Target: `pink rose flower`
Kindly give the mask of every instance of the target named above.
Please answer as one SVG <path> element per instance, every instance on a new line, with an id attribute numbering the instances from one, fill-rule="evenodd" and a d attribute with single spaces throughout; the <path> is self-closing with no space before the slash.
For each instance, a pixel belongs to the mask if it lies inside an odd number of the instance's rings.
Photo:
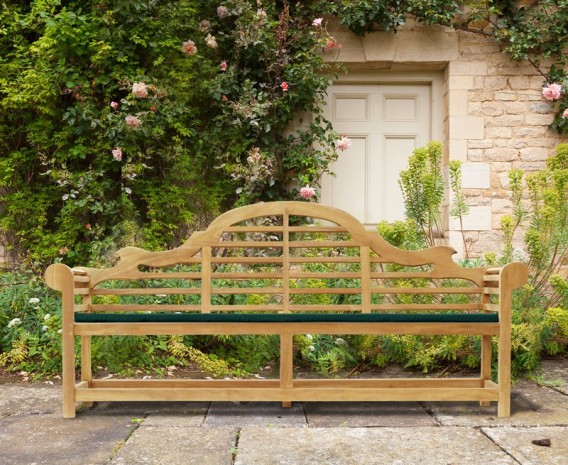
<path id="1" fill-rule="evenodd" d="M 132 128 L 137 128 L 141 127 L 142 123 L 142 122 L 137 116 L 129 115 L 125 117 L 125 121 L 128 126 Z"/>
<path id="2" fill-rule="evenodd" d="M 342 136 L 341 139 L 337 140 L 335 143 L 337 148 L 343 151 L 351 147 L 352 143 L 352 141 L 348 138 L 346 136 Z"/>
<path id="3" fill-rule="evenodd" d="M 211 25 L 210 21 L 206 20 L 202 20 L 199 24 L 199 30 L 202 32 L 208 32 L 211 27 Z"/>
<path id="4" fill-rule="evenodd" d="M 189 40 L 182 43 L 182 50 L 184 54 L 189 55 L 193 55 L 197 53 L 197 48 L 195 44 L 192 40 Z"/>
<path id="5" fill-rule="evenodd" d="M 119 104 L 117 102 L 113 101 L 111 101 L 110 106 L 113 110 L 117 110 L 119 106 Z"/>
<path id="6" fill-rule="evenodd" d="M 85 224 L 85 228 L 89 230 L 93 229 L 92 228 L 90 223 L 86 223 L 88 224 Z"/>
<path id="7" fill-rule="evenodd" d="M 568 118 L 568 108 L 566 108 L 563 113 L 563 115 L 562 113 L 563 118 Z"/>
<path id="8" fill-rule="evenodd" d="M 330 38 L 326 40 L 325 49 L 327 50 L 331 50 L 336 47 L 337 43 L 334 38 Z"/>
<path id="9" fill-rule="evenodd" d="M 545 99 L 551 101 L 556 100 L 560 98 L 562 93 L 562 86 L 558 84 L 554 83 L 550 83 L 552 84 L 547 84 L 542 90 L 542 94 Z"/>
<path id="10" fill-rule="evenodd" d="M 120 147 L 116 147 L 116 148 L 112 150 L 112 154 L 114 159 L 117 161 L 121 161 L 122 159 L 122 154 L 123 156 L 122 150 Z"/>
<path id="11" fill-rule="evenodd" d="M 289 84 L 286 82 L 282 82 L 280 86 L 282 88 L 283 92 L 287 92 L 289 88 Z"/>
<path id="12" fill-rule="evenodd" d="M 312 25 L 316 27 L 321 27 L 323 19 L 324 18 L 317 18 L 313 20 Z"/>
<path id="13" fill-rule="evenodd" d="M 228 9 L 224 6 L 218 6 L 217 9 L 217 14 L 220 19 L 221 19 L 225 18 L 228 14 Z"/>
<path id="14" fill-rule="evenodd" d="M 300 191 L 300 196 L 303 198 L 308 199 L 314 196 L 315 194 L 315 189 L 309 186 L 310 185 L 305 185 L 307 186 L 301 188 Z"/>
<path id="15" fill-rule="evenodd" d="M 66 255 L 68 252 L 68 248 L 66 246 L 59 248 L 59 254 L 62 255 Z"/>
<path id="16" fill-rule="evenodd" d="M 136 97 L 141 98 L 143 99 L 148 97 L 148 90 L 146 84 L 142 82 L 137 82 L 133 84 L 132 88 L 132 92 Z"/>
<path id="17" fill-rule="evenodd" d="M 226 61 L 222 61 L 220 65 L 220 67 L 222 71 L 226 71 L 227 67 L 228 66 Z"/>

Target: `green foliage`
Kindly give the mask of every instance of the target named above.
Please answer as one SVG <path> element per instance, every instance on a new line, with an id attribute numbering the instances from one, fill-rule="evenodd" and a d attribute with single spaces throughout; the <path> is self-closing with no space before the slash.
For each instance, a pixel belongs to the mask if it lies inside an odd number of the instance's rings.
<path id="1" fill-rule="evenodd" d="M 442 144 L 437 141 L 431 141 L 426 146 L 415 149 L 408 161 L 409 168 L 400 172 L 399 182 L 403 195 L 406 216 L 417 224 L 419 230 L 423 231 L 427 245 L 432 246 L 436 244 L 436 238 L 442 230 L 441 207 L 444 196 L 444 184 L 441 170 L 442 164 Z"/>
<path id="2" fill-rule="evenodd" d="M 117 247 L 136 243 L 151 250 L 178 245 L 210 215 L 233 204 L 295 197 L 294 187 L 308 183 L 314 185 L 335 156 L 335 134 L 321 112 L 322 98 L 331 81 L 330 69 L 320 52 L 331 38 L 324 27 L 311 25 L 320 6 L 269 4 L 263 9 L 251 0 L 224 1 L 225 14 L 219 16 L 216 5 L 196 0 L 77 1 L 5 2 L 0 17 L 0 46 L 3 52 L 0 68 L 0 238 L 14 260 L 42 264 L 58 258 L 69 264 L 105 261 Z M 303 122 L 293 121 L 300 114 L 311 115 Z"/>
<path id="3" fill-rule="evenodd" d="M 529 285 L 533 292 L 545 300 L 545 307 L 553 307 L 560 304 L 565 308 L 568 302 L 566 290 L 568 286 L 566 277 L 561 274 L 568 255 L 568 144 L 559 144 L 556 149 L 556 153 L 547 159 L 546 168 L 525 176 L 521 170 L 512 170 L 509 175 L 512 193 L 513 207 L 511 215 L 504 216 L 500 222 L 504 235 L 504 248 L 502 262 L 506 263 L 521 257 L 514 257 L 513 238 L 519 226 L 528 221 L 525 236 L 526 251 L 530 277 Z M 527 210 L 523 203 L 525 194 L 531 207 Z"/>

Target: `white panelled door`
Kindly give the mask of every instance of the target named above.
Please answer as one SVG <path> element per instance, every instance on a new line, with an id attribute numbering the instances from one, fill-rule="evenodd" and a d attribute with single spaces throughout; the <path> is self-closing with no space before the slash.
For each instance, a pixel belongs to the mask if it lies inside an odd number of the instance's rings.
<path id="1" fill-rule="evenodd" d="M 416 84 L 338 84 L 329 87 L 325 116 L 333 123 L 334 129 L 352 139 L 352 146 L 340 154 L 332 169 L 335 176 L 326 175 L 322 178 L 321 203 L 339 208 L 352 214 L 364 224 L 372 226 L 383 220 L 395 221 L 404 218 L 404 205 L 398 181 L 400 171 L 407 168 L 408 159 L 414 149 L 432 140 L 432 87 L 430 83 Z"/>

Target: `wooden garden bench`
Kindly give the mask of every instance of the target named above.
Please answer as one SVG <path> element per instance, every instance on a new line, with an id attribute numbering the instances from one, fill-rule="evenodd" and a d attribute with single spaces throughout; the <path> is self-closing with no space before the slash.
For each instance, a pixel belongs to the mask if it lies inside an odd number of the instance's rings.
<path id="1" fill-rule="evenodd" d="M 462 268 L 451 259 L 454 249 L 442 246 L 418 251 L 401 250 L 389 244 L 375 231 L 366 230 L 353 216 L 334 208 L 306 202 L 273 202 L 241 207 L 220 215 L 205 231 L 194 233 L 180 248 L 155 253 L 131 247 L 119 250 L 117 264 L 109 269 L 71 268 L 59 263 L 51 265 L 44 274 L 48 285 L 62 293 L 63 383 L 63 416 L 75 417 L 76 402 L 115 401 L 279 401 L 288 406 L 293 401 L 478 401 L 485 405 L 497 400 L 499 417 L 510 416 L 511 299 L 513 289 L 523 286 L 527 279 L 526 266 L 516 262 L 500 268 Z M 96 336 L 135 335 L 244 335 L 280 335 L 280 367 L 278 379 L 94 379 L 91 365 L 91 337 Z M 293 338 L 294 334 L 453 335 L 472 335 L 481 337 L 481 370 L 476 378 L 338 379 L 298 379 L 293 377 Z M 498 361 L 497 382 L 491 381 L 492 337 L 498 337 Z M 80 381 L 75 379 L 75 342 L 80 340 Z"/>

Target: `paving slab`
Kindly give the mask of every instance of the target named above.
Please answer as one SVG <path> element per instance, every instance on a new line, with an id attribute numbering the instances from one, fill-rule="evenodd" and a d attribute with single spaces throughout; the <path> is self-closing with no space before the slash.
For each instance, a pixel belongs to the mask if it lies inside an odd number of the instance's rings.
<path id="1" fill-rule="evenodd" d="M 499 428 L 482 428 L 483 432 L 502 448 L 506 451 L 522 465 L 566 465 L 568 462 L 568 427 L 537 427 L 533 428 L 523 427 L 503 427 Z M 533 444 L 533 440 L 539 441 L 550 439 L 550 447 Z"/>
<path id="2" fill-rule="evenodd" d="M 497 403 L 492 403 L 490 407 L 480 407 L 478 402 L 430 402 L 426 404 L 427 408 L 440 424 L 444 426 L 493 426 L 504 425 L 527 426 L 541 426 L 568 425 L 568 398 L 563 394 L 553 389 L 542 387 L 528 381 L 520 381 L 513 388 L 511 398 L 511 416 L 507 418 L 497 418 Z"/>
<path id="3" fill-rule="evenodd" d="M 44 415 L 49 414 L 62 415 L 62 401 L 61 386 L 57 385 L 41 384 L 29 384 L 4 384 L 0 385 L 0 418 L 13 415 L 35 415 L 40 414 Z"/>
<path id="4" fill-rule="evenodd" d="M 440 427 L 398 428 L 308 428 L 303 430 L 294 428 L 263 428 L 249 427 L 241 430 L 235 465 L 401 465 L 425 464 L 432 465 L 468 464 L 483 465 L 519 465 L 516 461 L 478 430 L 471 428 L 444 428 Z"/>
<path id="5" fill-rule="evenodd" d="M 37 414 L 39 415 L 17 415 L 6 417 L 0 420 L 0 464 L 5 465 L 21 465 L 25 464 L 46 465 L 62 464 L 69 465 L 100 465 L 107 464 L 113 452 L 129 435 L 135 427 L 128 416 L 99 416 L 93 415 L 78 417 L 72 420 L 53 415 Z"/>
<path id="6" fill-rule="evenodd" d="M 553 360 L 543 360 L 541 365 L 540 374 L 543 382 L 547 384 L 554 389 L 567 395 L 568 395 L 568 360 L 558 359 Z"/>
<path id="7" fill-rule="evenodd" d="M 126 443 L 117 453 L 110 462 L 111 465 L 137 465 L 141 464 L 158 465 L 232 465 L 232 454 L 237 441 L 238 429 L 234 428 L 227 428 L 175 427 L 171 428 L 163 427 L 144 427 L 136 430 Z"/>
<path id="8" fill-rule="evenodd" d="M 309 427 L 385 427 L 408 426 L 438 426 L 436 420 L 417 402 L 307 402 L 304 407 Z"/>
<path id="9" fill-rule="evenodd" d="M 294 402 L 290 408 L 283 408 L 280 402 L 213 402 L 208 412 L 204 425 L 208 427 L 231 426 L 239 427 L 250 426 L 279 427 L 306 427 L 307 423 L 302 403 Z"/>

